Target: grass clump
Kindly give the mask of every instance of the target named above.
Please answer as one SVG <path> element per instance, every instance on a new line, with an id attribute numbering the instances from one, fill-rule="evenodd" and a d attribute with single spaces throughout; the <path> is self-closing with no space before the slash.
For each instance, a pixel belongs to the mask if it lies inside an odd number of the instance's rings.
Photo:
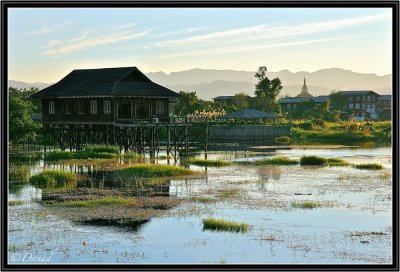
<path id="1" fill-rule="evenodd" d="M 46 189 L 58 189 L 63 188 L 68 189 L 72 189 L 76 187 L 79 176 L 74 173 L 64 171 L 52 170 L 47 170 L 39 174 L 30 177 L 30 183 L 35 186 L 39 188 Z"/>
<path id="2" fill-rule="evenodd" d="M 10 200 L 8 203 L 9 206 L 18 206 L 23 205 L 24 202 L 21 200 Z"/>
<path id="3" fill-rule="evenodd" d="M 277 143 L 284 144 L 289 144 L 291 140 L 289 136 L 281 136 L 276 138 L 273 140 Z"/>
<path id="4" fill-rule="evenodd" d="M 91 150 L 83 150 L 79 151 L 70 151 L 72 152 L 64 151 L 55 151 L 48 153 L 45 155 L 45 159 L 49 161 L 71 160 L 78 159 L 108 159 L 117 157 L 117 154 L 113 153 L 100 152 L 96 152 Z"/>
<path id="5" fill-rule="evenodd" d="M 328 160 L 324 158 L 316 156 L 302 156 L 300 160 L 300 165 L 319 165 L 319 166 L 328 164 Z"/>
<path id="6" fill-rule="evenodd" d="M 312 209 L 317 208 L 323 206 L 320 203 L 316 202 L 307 201 L 305 202 L 292 202 L 291 205 L 294 208 L 308 209 Z"/>
<path id="7" fill-rule="evenodd" d="M 142 178 L 147 178 L 168 177 L 179 176 L 192 175 L 197 173 L 191 170 L 182 167 L 167 165 L 144 164 L 136 164 L 138 165 L 130 166 L 122 170 L 121 169 L 121 174 L 127 176 L 137 177 Z"/>
<path id="8" fill-rule="evenodd" d="M 88 146 L 84 149 L 87 151 L 91 151 L 97 153 L 106 153 L 119 154 L 119 150 L 118 147 L 114 146 L 98 145 L 90 145 L 92 146 Z"/>
<path id="9" fill-rule="evenodd" d="M 219 160 L 209 160 L 197 158 L 191 158 L 184 161 L 184 164 L 192 164 L 200 166 L 210 166 L 219 167 L 231 165 L 232 163 L 227 161 Z"/>
<path id="10" fill-rule="evenodd" d="M 103 198 L 95 199 L 80 201 L 70 201 L 52 204 L 53 206 L 72 207 L 96 207 L 108 205 L 117 205 L 132 206 L 137 204 L 136 200 L 132 198 L 114 197 L 105 197 Z"/>
<path id="11" fill-rule="evenodd" d="M 249 230 L 250 226 L 249 224 L 243 223 L 238 223 L 233 221 L 229 221 L 220 219 L 210 218 L 205 218 L 207 219 L 203 219 L 203 229 L 205 230 L 220 231 L 241 232 L 246 232 Z"/>
<path id="12" fill-rule="evenodd" d="M 368 170 L 382 170 L 383 168 L 383 166 L 379 164 L 371 163 L 373 164 L 359 164 L 355 165 L 355 168 L 359 169 Z"/>
<path id="13" fill-rule="evenodd" d="M 254 162 L 255 165 L 295 165 L 299 163 L 297 160 L 293 160 L 286 157 L 277 157 L 275 158 L 259 160 Z"/>
<path id="14" fill-rule="evenodd" d="M 122 158 L 126 160 L 140 160 L 144 158 L 143 156 L 135 152 L 129 151 L 131 152 L 126 152 L 120 156 L 122 157 Z"/>
<path id="15" fill-rule="evenodd" d="M 198 196 L 196 197 L 192 197 L 188 200 L 190 200 L 194 202 L 199 202 L 205 204 L 209 203 L 213 203 L 217 201 L 217 199 L 209 197 Z"/>
<path id="16" fill-rule="evenodd" d="M 223 189 L 218 191 L 218 195 L 217 196 L 221 198 L 230 198 L 238 196 L 240 194 L 240 190 L 238 189 Z"/>
<path id="17" fill-rule="evenodd" d="M 336 158 L 328 158 L 327 161 L 328 165 L 331 166 L 346 166 L 350 165 L 349 163 L 344 160 Z"/>

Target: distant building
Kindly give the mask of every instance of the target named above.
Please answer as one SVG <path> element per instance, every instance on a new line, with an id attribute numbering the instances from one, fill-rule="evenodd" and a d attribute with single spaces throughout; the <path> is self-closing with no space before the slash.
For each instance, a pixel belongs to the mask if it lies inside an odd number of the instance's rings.
<path id="1" fill-rule="evenodd" d="M 232 104 L 234 101 L 235 96 L 218 96 L 214 98 L 213 97 L 214 103 L 219 102 L 219 103 Z"/>
<path id="2" fill-rule="evenodd" d="M 349 113 L 349 117 L 353 117 L 357 120 L 362 121 L 368 119 L 376 120 L 379 118 L 377 106 L 378 106 L 378 99 L 380 95 L 373 91 L 369 90 L 356 90 L 354 91 L 341 91 L 338 93 L 342 95 L 347 98 L 347 102 L 345 106 L 342 110 L 343 110 Z"/>
<path id="3" fill-rule="evenodd" d="M 324 101 L 329 99 L 329 96 L 320 96 L 314 97 L 310 96 L 312 97 L 295 97 L 283 98 L 278 101 L 278 102 L 281 106 L 282 113 L 283 112 L 290 112 L 296 109 L 297 105 L 302 102 L 313 102 L 316 104 L 320 104 L 324 103 Z"/>
<path id="4" fill-rule="evenodd" d="M 306 85 L 306 80 L 304 76 L 304 81 L 302 89 L 300 94 L 296 96 L 299 98 L 313 97 L 313 95 L 311 95 L 308 91 L 308 89 Z"/>
<path id="5" fill-rule="evenodd" d="M 392 103 L 392 95 L 381 95 L 378 99 L 377 106 L 377 110 L 379 115 L 379 119 L 384 120 L 389 120 L 391 119 Z"/>

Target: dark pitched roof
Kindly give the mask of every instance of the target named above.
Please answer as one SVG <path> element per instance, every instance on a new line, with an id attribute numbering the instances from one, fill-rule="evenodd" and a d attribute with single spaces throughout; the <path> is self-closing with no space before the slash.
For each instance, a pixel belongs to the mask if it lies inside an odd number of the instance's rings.
<path id="1" fill-rule="evenodd" d="M 153 82 L 135 67 L 123 67 L 119 68 L 112 68 L 92 69 L 74 70 L 58 82 L 32 95 L 32 98 L 55 97 L 88 96 L 136 96 L 165 97 L 178 97 L 179 95 L 171 90 Z"/>
<path id="2" fill-rule="evenodd" d="M 212 99 L 216 100 L 233 100 L 235 96 L 218 96 Z"/>
<path id="3" fill-rule="evenodd" d="M 380 95 L 382 96 L 378 97 L 378 100 L 392 100 L 392 95 Z"/>
<path id="4" fill-rule="evenodd" d="M 371 90 L 351 90 L 349 91 L 340 91 L 339 93 L 345 96 L 356 95 L 364 95 L 370 93 L 372 93 L 376 95 L 380 95 Z"/>
<path id="5" fill-rule="evenodd" d="M 219 117 L 219 118 L 224 119 L 243 119 L 262 118 L 280 118 L 279 116 L 273 113 L 268 113 L 264 112 L 254 109 L 244 109 L 246 110 L 237 111 L 230 114 L 224 115 Z"/>
<path id="6" fill-rule="evenodd" d="M 329 99 L 329 96 L 319 96 L 315 97 L 299 97 L 287 98 L 283 98 L 278 101 L 278 103 L 284 104 L 289 103 L 297 103 L 302 102 L 311 101 L 319 103 L 323 103 L 325 100 Z"/>

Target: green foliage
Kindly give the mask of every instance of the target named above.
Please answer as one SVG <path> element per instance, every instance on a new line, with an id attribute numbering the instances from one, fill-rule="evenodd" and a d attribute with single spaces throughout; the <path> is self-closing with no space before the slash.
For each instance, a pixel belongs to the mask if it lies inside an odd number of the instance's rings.
<path id="1" fill-rule="evenodd" d="M 8 203 L 9 206 L 19 206 L 24 204 L 25 203 L 21 200 L 10 200 Z"/>
<path id="2" fill-rule="evenodd" d="M 127 160 L 139 160 L 144 159 L 144 156 L 141 155 L 136 153 L 136 152 L 131 151 L 129 152 L 125 152 L 122 156 L 121 154 L 122 158 L 123 158 Z"/>
<path id="3" fill-rule="evenodd" d="M 44 189 L 62 189 L 60 188 L 68 189 L 72 189 L 76 187 L 79 176 L 74 173 L 63 171 L 51 170 L 47 170 L 41 173 L 30 177 L 30 182 L 33 186 Z"/>
<path id="4" fill-rule="evenodd" d="M 347 104 L 347 98 L 340 93 L 339 91 L 335 90 L 334 90 L 330 93 L 329 97 L 331 105 L 335 110 L 343 110 Z"/>
<path id="5" fill-rule="evenodd" d="M 282 88 L 281 80 L 279 78 L 275 78 L 271 80 L 266 76 L 267 70 L 266 66 L 260 66 L 255 76 L 259 80 L 255 87 L 256 105 L 257 109 L 270 112 L 272 111 L 276 111 L 277 102 L 277 98 Z"/>
<path id="6" fill-rule="evenodd" d="M 219 167 L 231 165 L 232 163 L 227 161 L 219 160 L 212 160 L 196 158 L 190 158 L 188 159 L 183 161 L 184 164 L 192 164 L 200 166 L 210 166 Z"/>
<path id="7" fill-rule="evenodd" d="M 199 98 L 197 97 L 196 92 L 185 92 L 181 91 L 179 94 L 180 96 L 178 100 L 178 101 L 174 107 L 174 113 L 180 116 L 185 116 L 201 109 L 201 103 Z"/>
<path id="8" fill-rule="evenodd" d="M 300 165 L 326 165 L 328 162 L 328 160 L 324 158 L 316 156 L 302 156 L 300 160 Z"/>
<path id="9" fill-rule="evenodd" d="M 327 161 L 328 165 L 331 166 L 347 166 L 351 164 L 342 159 L 334 158 L 328 158 Z"/>
<path id="10" fill-rule="evenodd" d="M 9 142 L 12 144 L 22 143 L 30 141 L 35 141 L 39 132 L 39 123 L 32 120 L 32 115 L 36 112 L 37 108 L 32 102 L 29 98 L 30 94 L 37 91 L 37 89 L 31 89 L 30 91 L 22 90 L 18 90 L 13 88 L 9 88 Z"/>
<path id="11" fill-rule="evenodd" d="M 121 174 L 131 177 L 144 178 L 167 177 L 178 176 L 182 176 L 195 174 L 195 172 L 191 170 L 182 167 L 167 165 L 144 164 L 139 164 L 137 165 L 131 166 L 121 170 Z"/>
<path id="12" fill-rule="evenodd" d="M 305 130 L 310 130 L 314 129 L 314 125 L 311 121 L 307 121 L 307 122 L 302 123 L 297 126 Z"/>
<path id="13" fill-rule="evenodd" d="M 207 219 L 203 219 L 203 229 L 205 230 L 220 231 L 241 232 L 246 232 L 249 230 L 250 226 L 249 224 L 243 223 L 238 223 L 233 221 L 229 221 L 220 219 L 210 218 L 205 218 Z"/>
<path id="14" fill-rule="evenodd" d="M 286 157 L 277 157 L 275 158 L 259 160 L 258 160 L 253 163 L 256 165 L 297 165 L 299 162 L 297 160 L 293 160 Z"/>
<path id="15" fill-rule="evenodd" d="M 369 170 L 382 170 L 383 168 L 383 166 L 379 164 L 371 163 L 373 164 L 358 164 L 354 166 L 358 169 Z"/>

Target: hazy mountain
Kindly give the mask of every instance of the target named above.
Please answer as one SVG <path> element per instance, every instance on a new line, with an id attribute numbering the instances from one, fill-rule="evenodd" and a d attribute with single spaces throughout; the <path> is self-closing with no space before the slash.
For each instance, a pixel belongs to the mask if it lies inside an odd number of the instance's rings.
<path id="1" fill-rule="evenodd" d="M 267 77 L 272 78 L 278 77 L 282 80 L 283 88 L 281 95 L 287 94 L 292 96 L 300 93 L 304 78 L 305 76 L 309 92 L 314 95 L 328 95 L 332 89 L 343 90 L 349 90 L 366 89 L 373 90 L 381 94 L 390 94 L 392 75 L 379 76 L 375 74 L 365 74 L 337 68 L 319 70 L 313 73 L 305 72 L 301 72 L 293 73 L 287 70 L 283 70 L 278 72 L 268 72 Z M 254 94 L 254 86 L 257 80 L 254 76 L 255 72 L 227 70 L 194 69 L 186 71 L 176 72 L 168 74 L 163 72 L 149 73 L 146 74 L 150 79 L 175 91 L 196 91 L 199 96 L 203 99 L 209 100 L 214 97 L 221 95 L 233 95 L 239 92 L 244 92 L 250 94 Z"/>
<path id="2" fill-rule="evenodd" d="M 150 79 L 175 91 L 196 91 L 199 97 L 206 100 L 210 100 L 214 97 L 222 95 L 233 95 L 237 93 L 242 92 L 252 95 L 254 94 L 254 86 L 257 80 L 254 76 L 255 71 L 216 70 L 210 69 L 192 69 L 184 71 L 175 72 L 168 74 L 161 72 L 151 72 L 146 74 Z M 390 94 L 392 75 L 379 76 L 375 74 L 365 74 L 337 68 L 330 69 L 323 69 L 312 73 L 306 72 L 299 72 L 293 73 L 287 70 L 283 70 L 278 72 L 268 72 L 267 75 L 270 79 L 277 77 L 281 79 L 283 86 L 281 96 L 287 95 L 294 96 L 300 93 L 305 76 L 309 92 L 314 95 L 328 95 L 332 89 L 341 90 L 355 90 L 366 89 L 375 91 L 380 94 Z M 19 81 L 9 80 L 9 86 L 17 88 L 28 88 L 32 86 L 42 89 L 50 85 L 46 83 L 27 83 Z"/>

